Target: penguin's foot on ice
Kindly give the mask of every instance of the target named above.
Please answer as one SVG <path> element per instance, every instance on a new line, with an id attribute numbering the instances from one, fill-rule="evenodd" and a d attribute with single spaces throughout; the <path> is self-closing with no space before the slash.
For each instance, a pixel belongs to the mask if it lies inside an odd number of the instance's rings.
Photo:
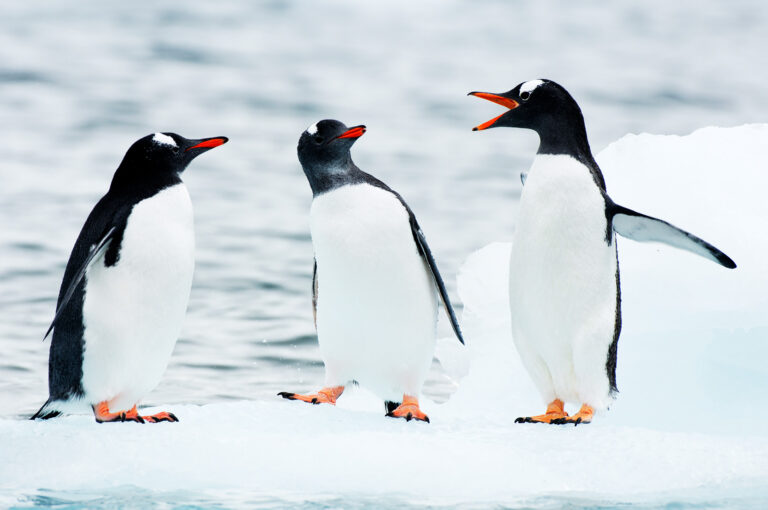
<path id="1" fill-rule="evenodd" d="M 178 418 L 173 413 L 167 412 L 161 412 L 153 415 L 141 416 L 138 411 L 135 405 L 128 411 L 110 412 L 109 407 L 107 402 L 101 402 L 93 407 L 95 419 L 98 423 L 111 422 L 121 422 L 132 421 L 140 423 L 157 423 L 165 421 L 172 422 L 179 422 Z"/>
<path id="2" fill-rule="evenodd" d="M 99 423 L 110 422 L 118 422 L 133 421 L 141 423 L 144 423 L 144 418 L 139 415 L 135 405 L 130 411 L 110 412 L 108 404 L 106 401 L 93 406 L 95 420 Z"/>
<path id="3" fill-rule="evenodd" d="M 344 386 L 338 386 L 336 387 L 327 387 L 320 390 L 314 394 L 304 395 L 287 392 L 281 392 L 277 394 L 285 399 L 294 400 L 298 400 L 314 404 L 327 403 L 335 405 L 337 398 L 344 392 Z"/>
<path id="4" fill-rule="evenodd" d="M 153 415 L 149 415 L 141 417 L 144 420 L 150 423 L 157 423 L 165 421 L 172 422 L 178 422 L 179 420 L 173 413 L 169 412 L 161 412 Z"/>
<path id="5" fill-rule="evenodd" d="M 594 409 L 590 406 L 584 403 L 579 411 L 579 412 L 569 417 L 564 418 L 553 421 L 551 423 L 560 425 L 565 424 L 574 424 L 574 425 L 591 423 L 594 413 Z"/>
<path id="6" fill-rule="evenodd" d="M 391 411 L 386 414 L 386 416 L 406 419 L 408 421 L 412 420 L 412 419 L 429 423 L 430 421 L 427 415 L 420 410 L 417 398 L 412 396 L 404 395 L 402 404 L 401 404 Z"/>
<path id="7" fill-rule="evenodd" d="M 564 404 L 561 400 L 557 399 L 548 405 L 547 409 L 545 414 L 531 417 L 520 417 L 515 420 L 515 423 L 536 423 L 559 424 L 561 420 L 565 420 L 570 417 L 564 409 Z"/>

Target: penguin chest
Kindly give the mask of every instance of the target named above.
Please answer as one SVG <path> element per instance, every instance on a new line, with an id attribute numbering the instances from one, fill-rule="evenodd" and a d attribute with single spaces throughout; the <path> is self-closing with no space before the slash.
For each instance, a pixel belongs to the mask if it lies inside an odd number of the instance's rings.
<path id="1" fill-rule="evenodd" d="M 194 266 L 194 238 L 192 204 L 187 189 L 183 184 L 177 184 L 137 203 L 129 215 L 120 246 L 119 257 L 115 265 L 106 267 L 103 260 L 96 260 L 87 273 L 83 310 L 84 332 L 83 387 L 88 398 L 111 401 L 116 408 L 129 407 L 154 388 L 163 374 L 180 331 L 188 302 Z"/>
<path id="2" fill-rule="evenodd" d="M 587 337 L 590 347 L 602 352 L 601 357 L 603 363 L 612 334 L 615 317 L 617 264 L 612 232 L 610 245 L 606 240 L 607 223 L 604 198 L 589 169 L 572 157 L 561 155 L 538 155 L 530 170 L 522 193 L 512 249 L 510 273 L 510 308 L 515 342 L 521 350 L 532 350 L 559 373 L 571 371 L 574 346 Z"/>
<path id="3" fill-rule="evenodd" d="M 427 266 L 418 252 L 411 230 L 408 212 L 400 201 L 391 192 L 366 184 L 344 186 L 318 196 L 313 201 L 311 212 L 311 230 L 318 273 L 317 330 L 328 378 L 342 384 L 353 379 L 370 388 L 384 398 L 401 398 L 403 392 L 418 392 L 430 366 L 434 349 L 437 305 L 435 288 Z"/>

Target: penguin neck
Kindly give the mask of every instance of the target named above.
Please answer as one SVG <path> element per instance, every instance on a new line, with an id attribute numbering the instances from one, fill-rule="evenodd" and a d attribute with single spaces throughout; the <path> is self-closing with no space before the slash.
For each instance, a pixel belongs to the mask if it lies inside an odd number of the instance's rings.
<path id="1" fill-rule="evenodd" d="M 124 194 L 141 196 L 146 197 L 151 196 L 168 187 L 181 183 L 182 181 L 178 172 L 148 167 L 142 167 L 141 170 L 134 167 L 121 164 L 116 171 L 112 180 L 109 191 L 114 194 Z"/>
<path id="2" fill-rule="evenodd" d="M 601 189 L 605 190 L 605 183 L 601 172 L 592 154 L 587 135 L 583 117 L 579 115 L 574 117 L 568 122 L 557 121 L 551 119 L 536 130 L 539 135 L 540 143 L 537 154 L 546 155 L 563 155 L 572 157 L 589 168 L 596 183 Z"/>
<path id="3" fill-rule="evenodd" d="M 561 155 L 559 154 L 569 155 L 580 159 L 586 157 L 593 159 L 587 136 L 583 116 L 574 116 L 568 119 L 550 117 L 546 118 L 536 129 L 540 139 L 538 154 Z"/>
<path id="4" fill-rule="evenodd" d="M 363 181 L 362 176 L 363 173 L 352 161 L 350 157 L 343 161 L 321 166 L 316 166 L 309 170 L 305 167 L 304 170 L 313 193 L 313 197 L 323 194 L 345 185 Z"/>

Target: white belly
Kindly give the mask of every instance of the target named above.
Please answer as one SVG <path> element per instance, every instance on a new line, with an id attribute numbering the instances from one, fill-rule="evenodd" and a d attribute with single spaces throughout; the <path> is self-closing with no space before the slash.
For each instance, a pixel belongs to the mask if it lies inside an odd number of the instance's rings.
<path id="1" fill-rule="evenodd" d="M 102 260 L 94 261 L 86 276 L 86 292 L 83 307 L 84 334 L 83 385 L 86 400 L 90 403 L 108 401 L 112 410 L 129 409 L 157 385 L 165 370 L 181 329 L 189 298 L 194 267 L 194 235 L 192 206 L 188 192 L 184 184 L 178 184 L 136 204 L 128 219 L 117 264 L 106 268 Z"/>
<path id="2" fill-rule="evenodd" d="M 384 190 L 365 184 L 340 187 L 315 198 L 311 210 L 311 230 L 318 270 L 317 330 L 321 353 L 326 366 L 326 384 L 342 385 L 354 380 L 387 400 L 399 401 L 404 393 L 418 396 L 431 363 L 434 351 L 437 307 L 436 290 L 427 266 L 419 254 L 411 232 L 407 211 L 395 196 Z"/>
<path id="3" fill-rule="evenodd" d="M 567 156 L 538 155 L 531 168 L 523 190 L 511 254 L 510 281 L 510 302 L 513 337 L 524 364 L 547 402 L 557 398 L 602 408 L 610 402 L 606 363 L 609 346 L 612 342 L 616 310 L 616 260 L 615 241 L 608 245 L 605 240 L 607 223 L 603 198 L 588 169 L 576 160 Z"/>

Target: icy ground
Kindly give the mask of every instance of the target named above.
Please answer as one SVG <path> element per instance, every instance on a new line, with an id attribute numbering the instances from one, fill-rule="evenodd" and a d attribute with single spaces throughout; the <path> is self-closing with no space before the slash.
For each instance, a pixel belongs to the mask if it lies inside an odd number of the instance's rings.
<path id="1" fill-rule="evenodd" d="M 181 423 L 97 425 L 90 416 L 73 416 L 47 422 L 0 420 L 0 505 L 47 505 L 115 496 L 116 501 L 184 502 L 186 498 L 215 503 L 248 500 L 231 494 L 248 494 L 251 502 L 315 503 L 319 506 L 348 505 L 356 501 L 378 506 L 502 504 L 506 506 L 552 507 L 626 504 L 639 507 L 672 505 L 718 507 L 768 504 L 768 416 L 765 393 L 768 388 L 768 272 L 765 185 L 768 181 L 768 124 L 730 128 L 705 128 L 685 137 L 628 135 L 598 154 L 611 196 L 620 204 L 665 219 L 708 240 L 729 254 L 740 266 L 733 272 L 674 248 L 619 240 L 625 328 L 619 345 L 618 380 L 621 392 L 613 409 L 588 426 L 514 425 L 514 417 L 543 411 L 543 407 L 521 367 L 511 342 L 506 309 L 508 243 L 494 243 L 470 256 L 457 278 L 464 309 L 463 322 L 468 349 L 460 349 L 454 340 L 441 340 L 438 354 L 448 372 L 461 377 L 458 390 L 445 405 L 422 402 L 433 423 L 410 423 L 384 418 L 380 404 L 360 390 L 344 396 L 337 407 L 313 406 L 276 399 L 193 406 L 168 405 Z"/>

